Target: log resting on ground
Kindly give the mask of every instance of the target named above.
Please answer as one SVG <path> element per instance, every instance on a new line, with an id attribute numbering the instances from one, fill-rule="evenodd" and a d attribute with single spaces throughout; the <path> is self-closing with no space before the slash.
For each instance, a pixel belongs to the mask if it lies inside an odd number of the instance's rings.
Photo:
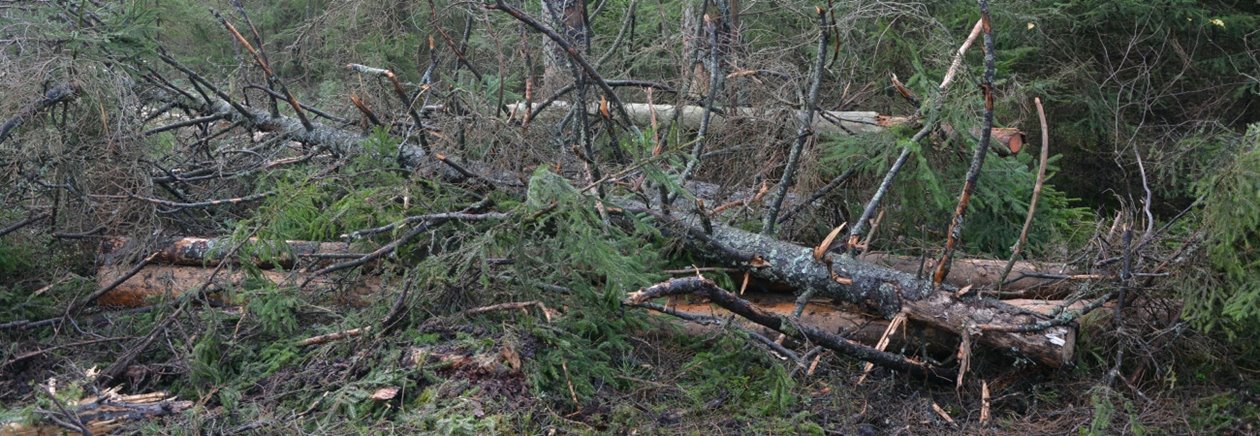
<path id="1" fill-rule="evenodd" d="M 244 252 L 263 253 L 271 253 L 265 258 L 257 255 L 251 256 L 251 263 L 262 268 L 282 267 L 287 269 L 293 268 L 298 258 L 308 257 L 341 258 L 355 258 L 364 255 L 351 250 L 349 244 L 340 242 L 286 241 L 282 243 L 261 242 L 256 238 L 251 238 L 250 243 L 243 245 Z M 225 251 L 232 245 L 228 240 L 221 238 L 182 237 L 171 241 L 157 249 L 150 263 L 186 266 L 213 266 L 224 260 Z M 103 264 L 115 264 L 118 256 L 131 252 L 128 244 L 133 244 L 133 240 L 122 237 L 110 237 L 102 239 L 98 254 Z M 230 263 L 237 264 L 237 259 L 227 259 Z"/>
<path id="2" fill-rule="evenodd" d="M 887 320 L 862 313 L 861 309 L 846 303 L 837 304 L 834 300 L 813 298 L 808 302 L 799 320 L 829 333 L 837 333 L 847 338 L 866 344 L 875 344 L 882 336 L 888 325 Z M 776 292 L 747 291 L 739 296 L 765 312 L 791 317 L 795 309 L 796 303 L 794 296 Z M 911 328 L 912 333 L 906 335 L 898 334 L 891 344 L 897 345 L 899 340 L 908 340 L 913 347 L 925 345 L 941 350 L 954 351 L 959 338 L 939 330 L 922 328 L 920 323 L 918 328 Z M 682 313 L 708 317 L 725 318 L 732 313 L 705 300 L 686 297 L 671 297 L 664 306 Z M 1086 305 L 1085 301 L 1072 302 L 1060 300 L 1013 299 L 1003 302 L 1027 311 L 1052 316 L 1061 308 L 1068 310 L 1079 310 Z M 1113 302 L 1103 305 L 1099 311 L 1104 318 L 1113 312 L 1115 306 Z M 1146 312 L 1148 304 L 1129 310 Z M 1166 302 L 1159 302 L 1165 306 L 1172 305 Z"/>
<path id="3" fill-rule="evenodd" d="M 200 286 L 211 279 L 214 268 L 162 265 L 146 265 L 136 274 L 97 299 L 95 304 L 106 307 L 143 307 L 151 304 L 156 300 L 166 297 L 177 297 Z M 380 280 L 374 277 L 363 277 L 354 282 L 346 292 L 336 292 L 332 297 L 333 303 L 355 306 L 364 306 L 371 293 L 380 288 Z M 238 289 L 246 285 L 251 276 L 243 271 L 232 271 L 224 270 L 215 275 L 209 289 L 215 290 L 228 289 Z M 257 276 L 277 285 L 296 285 L 304 282 L 310 273 L 261 270 Z M 101 266 L 97 272 L 97 287 L 107 286 L 131 268 L 114 266 Z M 317 277 L 303 289 L 310 292 L 330 292 L 342 290 L 343 285 L 333 278 Z M 220 295 L 212 299 L 236 304 Z"/>
<path id="4" fill-rule="evenodd" d="M 878 350 L 838 335 L 832 334 L 810 325 L 796 322 L 788 317 L 765 311 L 721 288 L 708 279 L 693 277 L 671 280 L 628 294 L 625 303 L 631 305 L 638 305 L 655 298 L 688 294 L 706 297 L 718 305 L 751 321 L 796 339 L 805 340 L 859 359 L 938 382 L 952 381 L 957 375 L 953 370 L 908 358 L 902 355 Z"/>
<path id="5" fill-rule="evenodd" d="M 1037 274 L 1047 274 L 1074 275 L 1075 272 L 1062 263 L 1045 263 L 1025 261 L 1016 261 L 1002 289 L 1001 298 L 1021 298 L 1062 299 L 1076 289 L 1079 282 L 1069 280 L 1045 278 Z M 996 289 L 999 280 L 1007 261 L 992 259 L 955 259 L 945 283 L 959 288 L 970 286 L 977 288 Z M 920 270 L 920 258 L 909 256 L 900 256 L 882 253 L 866 253 L 859 256 L 860 260 L 912 274 Z M 929 257 L 923 260 L 922 271 L 926 273 L 934 270 L 939 259 Z"/>
<path id="6" fill-rule="evenodd" d="M 327 263 L 334 259 L 358 258 L 371 250 L 355 250 L 348 243 L 292 240 L 279 243 L 251 244 L 246 251 L 260 251 L 272 253 L 267 259 L 252 255 L 251 263 L 261 268 L 293 268 L 298 259 L 306 258 L 316 265 Z M 1073 290 L 1072 281 L 1037 277 L 1027 275 L 1041 273 L 1071 275 L 1075 273 L 1062 264 L 1018 261 L 1012 270 L 1010 283 L 1003 287 L 1002 298 L 1061 299 Z M 225 248 L 223 238 L 180 237 L 157 249 L 151 263 L 158 264 L 190 266 L 214 265 L 223 260 L 221 248 Z M 960 288 L 969 285 L 978 288 L 994 288 L 1006 261 L 993 259 L 956 259 L 946 283 Z M 859 260 L 913 274 L 919 269 L 919 258 L 881 253 L 867 253 L 859 256 Z M 102 263 L 113 264 L 118 256 L 128 254 L 133 240 L 123 237 L 102 238 L 99 254 Z M 790 292 L 796 289 L 781 284 L 757 279 L 751 286 L 755 289 Z M 937 259 L 926 259 L 923 270 L 928 271 L 933 269 Z M 238 259 L 228 259 L 233 265 Z M 251 237 L 251 243 L 258 240 Z"/>
<path id="7" fill-rule="evenodd" d="M 829 134 L 850 134 L 882 132 L 888 127 L 908 123 L 910 117 L 882 115 L 876 112 L 864 111 L 824 111 L 828 116 L 816 118 L 811 128 L 814 132 Z M 676 108 L 681 108 L 680 122 L 684 128 L 698 129 L 706 109 L 702 106 L 678 106 L 662 104 L 626 103 L 624 107 L 630 118 L 636 125 L 651 126 L 654 112 L 656 120 L 671 120 L 675 115 Z M 715 112 L 711 128 L 720 128 L 726 121 L 738 119 L 769 120 L 776 118 L 773 110 L 740 107 L 738 108 L 724 108 L 727 117 Z M 562 115 L 570 111 L 571 104 L 563 101 L 556 101 L 548 105 L 542 113 L 532 112 L 531 118 L 549 114 Z M 507 106 L 515 116 L 523 118 L 525 114 L 525 103 L 520 102 Z M 599 114 L 599 104 L 591 104 L 587 112 L 593 115 Z M 534 103 L 532 108 L 537 109 L 542 103 Z M 833 118 L 840 123 L 832 122 Z"/>
<path id="8" fill-rule="evenodd" d="M 812 249 L 712 222 L 712 234 L 706 233 L 698 217 L 676 211 L 671 215 L 640 207 L 629 207 L 630 212 L 651 214 L 663 230 L 683 236 L 688 249 L 699 256 L 715 262 L 748 269 L 754 275 L 763 279 L 783 283 L 803 291 L 811 289 L 825 296 L 860 305 L 889 318 L 903 311 L 912 319 L 958 335 L 972 334 L 983 344 L 1003 350 L 1012 351 L 1051 367 L 1061 367 L 1072 362 L 1076 331 L 1075 326 L 1054 327 L 1038 332 L 1020 334 L 990 331 L 978 332 L 976 327 L 982 325 L 1023 325 L 1045 320 L 1045 316 L 1022 310 L 1017 307 L 994 300 L 963 299 L 955 296 L 955 288 L 947 284 L 936 290 L 930 281 L 917 279 L 914 275 L 860 261 L 848 256 L 835 256 L 827 263 L 814 259 Z"/>

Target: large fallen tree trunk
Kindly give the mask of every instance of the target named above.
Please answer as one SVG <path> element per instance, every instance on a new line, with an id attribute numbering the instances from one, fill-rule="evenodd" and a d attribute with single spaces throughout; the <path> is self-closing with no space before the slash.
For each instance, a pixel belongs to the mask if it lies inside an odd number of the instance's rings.
<path id="1" fill-rule="evenodd" d="M 857 308 L 844 303 L 837 304 L 834 300 L 813 299 L 805 306 L 799 321 L 815 326 L 824 331 L 841 334 L 846 337 L 864 343 L 873 344 L 879 340 L 888 326 L 888 320 L 863 313 Z M 749 292 L 739 295 L 765 312 L 785 316 L 793 316 L 796 304 L 794 297 L 781 293 Z M 1059 310 L 1081 310 L 1087 303 L 1083 301 L 1070 302 L 1061 300 L 1016 299 L 1003 301 L 1022 310 L 1051 317 Z M 681 297 L 673 297 L 664 306 L 682 313 L 721 318 L 729 316 L 730 312 L 707 301 Z M 951 342 L 956 343 L 956 338 L 951 335 L 947 339 L 942 331 L 919 328 L 914 335 L 922 337 L 922 342 L 949 347 Z M 1100 310 L 1106 313 L 1108 308 L 1114 308 L 1114 302 L 1102 306 Z"/>
<path id="2" fill-rule="evenodd" d="M 678 213 L 667 215 L 646 208 L 632 208 L 631 211 L 652 215 L 663 229 L 683 236 L 689 249 L 696 254 L 709 260 L 748 269 L 750 273 L 763 279 L 787 284 L 797 289 L 821 292 L 825 296 L 861 305 L 886 317 L 905 312 L 911 319 L 960 335 L 973 335 L 981 343 L 1000 349 L 1016 352 L 1048 366 L 1059 367 L 1069 364 L 1072 359 L 1076 332 L 1073 326 L 1053 326 L 1038 332 L 1022 333 L 978 330 L 980 325 L 1025 325 L 1046 320 L 1046 317 L 994 300 L 966 299 L 956 296 L 954 287 L 947 284 L 936 290 L 930 281 L 918 279 L 914 275 L 860 261 L 848 256 L 815 258 L 812 249 L 715 223 L 705 223 L 694 215 Z"/>
<path id="3" fill-rule="evenodd" d="M 326 242 L 294 240 L 280 242 L 252 239 L 238 251 L 251 254 L 248 261 L 261 268 L 294 268 L 299 260 L 309 261 L 313 264 L 326 263 L 331 260 L 357 258 L 367 254 L 343 242 Z M 1043 277 L 1047 275 L 1072 276 L 1072 272 L 1063 264 L 1020 261 L 1015 264 L 1008 282 L 1003 288 L 1002 298 L 1018 298 L 1059 299 L 1072 290 L 1071 280 Z M 224 260 L 224 249 L 231 245 L 223 238 L 181 237 L 156 248 L 151 263 L 158 264 L 188 266 L 203 266 L 214 265 Z M 977 288 L 994 289 L 1006 261 L 991 259 L 957 259 L 947 283 L 959 288 L 970 286 Z M 916 275 L 920 269 L 920 258 L 879 253 L 867 253 L 860 256 L 861 260 Z M 123 237 L 108 237 L 102 239 L 98 255 L 102 264 L 114 264 L 116 259 L 131 252 L 134 241 Z M 771 282 L 760 281 L 770 290 L 796 292 L 795 288 Z M 936 259 L 925 259 L 922 270 L 931 271 Z M 241 259 L 225 259 L 230 263 L 237 264 Z"/>
<path id="4" fill-rule="evenodd" d="M 1062 299 L 1075 290 L 1077 281 L 1072 277 L 1082 277 L 1062 263 L 1044 263 L 1025 261 L 1017 261 L 1014 265 L 1006 281 L 1001 287 L 1000 298 L 1019 298 Z M 955 259 L 945 283 L 960 288 L 971 286 L 978 289 L 997 289 L 1007 260 L 977 259 Z M 938 258 L 921 258 L 880 253 L 867 253 L 860 256 L 860 260 L 911 274 L 928 273 L 935 270 Z"/>
<path id="5" fill-rule="evenodd" d="M 817 134 L 864 134 L 884 132 L 889 127 L 908 124 L 914 121 L 912 117 L 881 114 L 873 111 L 820 111 L 809 127 Z M 672 120 L 677 113 L 680 126 L 686 129 L 695 130 L 701 126 L 705 111 L 704 106 L 677 106 L 664 104 L 627 103 L 623 106 L 631 121 L 641 127 L 653 126 L 653 120 Z M 774 120 L 782 110 L 745 107 L 733 107 L 712 113 L 709 129 L 720 129 L 728 123 L 740 120 Z M 1017 128 L 1000 128 L 994 130 L 993 140 L 1013 153 L 1018 153 L 1022 148 L 1025 134 Z M 533 119 L 543 115 L 562 116 L 571 110 L 571 104 L 563 101 L 556 101 L 548 104 L 534 103 L 530 105 L 529 118 Z M 527 103 L 519 102 L 505 107 L 516 119 L 525 120 Z M 600 115 L 600 105 L 589 104 L 587 112 L 591 115 Z M 792 119 L 799 119 L 805 111 L 789 111 Z"/>

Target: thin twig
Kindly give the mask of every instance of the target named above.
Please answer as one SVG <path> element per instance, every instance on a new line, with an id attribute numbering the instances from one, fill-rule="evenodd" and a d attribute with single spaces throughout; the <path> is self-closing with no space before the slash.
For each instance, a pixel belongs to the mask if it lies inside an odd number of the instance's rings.
<path id="1" fill-rule="evenodd" d="M 938 263 L 936 271 L 933 276 L 933 284 L 938 288 L 948 275 L 951 267 L 952 257 L 958 243 L 962 236 L 966 211 L 973 193 L 976 188 L 985 158 L 988 152 L 993 130 L 994 94 L 995 62 L 994 41 L 987 0 L 979 0 L 983 30 L 985 70 L 982 86 L 984 94 L 984 113 L 980 140 L 974 151 L 961 194 L 949 229 L 943 255 Z"/>
<path id="2" fill-rule="evenodd" d="M 1038 96 L 1034 101 L 1038 111 L 1041 127 L 1042 147 L 1041 147 L 1039 167 L 1034 189 L 1025 221 L 1018 240 L 1012 249 L 1012 253 L 998 281 L 998 291 L 1000 292 L 1002 286 L 1013 267 L 1020 252 L 1026 242 L 1028 234 L 1032 224 L 1040 194 L 1043 188 L 1048 164 L 1048 155 L 1049 141 L 1048 124 L 1041 100 Z"/>
<path id="3" fill-rule="evenodd" d="M 52 215 L 48 213 L 40 213 L 38 214 L 33 214 L 27 218 L 19 222 L 15 223 L 0 230 L 0 236 L 6 235 L 33 223 L 40 221 Z"/>
<path id="4" fill-rule="evenodd" d="M 819 33 L 817 62 L 812 77 L 808 96 L 806 101 L 804 114 L 798 114 L 800 124 L 797 133 L 796 141 L 789 153 L 788 159 L 777 190 L 771 198 L 768 210 L 764 218 L 761 233 L 765 235 L 773 235 L 779 212 L 789 187 L 794 181 L 801 154 L 806 144 L 813 135 L 812 126 L 827 56 L 826 50 L 830 34 L 827 28 L 827 10 L 820 7 L 816 9 L 819 23 Z"/>
<path id="5" fill-rule="evenodd" d="M 496 0 L 494 5 L 486 4 L 485 8 L 501 10 L 545 35 L 562 48 L 573 61 L 584 70 L 589 77 L 595 80 L 607 97 L 613 104 L 626 125 L 633 128 L 633 123 L 623 104 L 609 85 L 573 46 L 566 41 L 564 37 L 524 13 L 520 10 L 507 4 L 502 0 Z"/>
<path id="6" fill-rule="evenodd" d="M 944 383 L 954 381 L 956 375 L 952 370 L 913 360 L 901 355 L 881 351 L 840 336 L 829 333 L 812 326 L 795 322 L 788 318 L 763 311 L 735 295 L 719 287 L 710 280 L 696 277 L 669 280 L 629 294 L 624 303 L 630 305 L 637 305 L 656 298 L 672 295 L 692 294 L 708 297 L 711 302 L 753 322 L 794 338 L 808 341 L 862 360 L 872 362 L 895 370 L 908 372 L 927 379 Z"/>

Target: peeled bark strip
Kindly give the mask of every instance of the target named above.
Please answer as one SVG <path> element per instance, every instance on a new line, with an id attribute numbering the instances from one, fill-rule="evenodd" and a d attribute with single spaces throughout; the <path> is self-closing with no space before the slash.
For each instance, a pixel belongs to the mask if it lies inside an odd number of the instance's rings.
<path id="1" fill-rule="evenodd" d="M 712 234 L 706 234 L 696 217 L 678 213 L 668 216 L 644 209 L 636 209 L 653 215 L 667 227 L 681 226 L 688 246 L 695 253 L 714 261 L 748 269 L 757 277 L 786 284 L 800 290 L 813 289 L 821 295 L 861 305 L 888 318 L 904 310 L 913 319 L 933 327 L 959 334 L 977 334 L 980 343 L 1021 354 L 1048 366 L 1059 367 L 1069 364 L 1072 360 L 1075 338 L 1075 327 L 1060 326 L 1035 333 L 1020 334 L 990 331 L 977 333 L 975 326 L 995 324 L 1006 325 L 1023 325 L 1045 320 L 1044 316 L 1030 313 L 999 301 L 962 300 L 954 296 L 954 287 L 947 284 L 937 291 L 929 280 L 921 280 L 910 274 L 856 260 L 849 256 L 833 256 L 827 263 L 814 259 L 811 248 L 801 246 L 718 224 L 712 224 Z"/>

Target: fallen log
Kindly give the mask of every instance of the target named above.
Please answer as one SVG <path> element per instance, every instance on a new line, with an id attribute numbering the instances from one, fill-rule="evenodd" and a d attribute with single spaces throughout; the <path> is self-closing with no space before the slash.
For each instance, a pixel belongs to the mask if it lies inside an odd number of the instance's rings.
<path id="1" fill-rule="evenodd" d="M 873 111 L 818 111 L 819 116 L 814 118 L 810 127 L 816 134 L 845 135 L 865 134 L 883 132 L 889 127 L 907 124 L 914 121 L 913 117 L 881 114 Z M 652 120 L 669 120 L 674 118 L 677 111 L 680 125 L 686 129 L 695 130 L 700 128 L 706 109 L 702 106 L 679 106 L 663 104 L 627 103 L 623 106 L 632 123 L 643 127 L 652 126 Z M 739 120 L 774 120 L 782 110 L 745 107 L 728 107 L 719 112 L 711 112 L 710 129 L 721 129 L 728 123 Z M 1001 156 L 1019 153 L 1023 146 L 1025 134 L 1016 127 L 994 129 L 994 149 L 1002 150 Z M 528 116 L 531 120 L 544 115 L 563 116 L 571 110 L 571 104 L 564 101 L 554 101 L 545 105 L 532 102 Z M 504 107 L 514 118 L 524 122 L 527 115 L 526 102 L 518 102 Z M 599 103 L 588 104 L 588 114 L 595 116 L 601 115 Z M 800 119 L 805 111 L 795 111 L 791 119 Z"/>
<path id="2" fill-rule="evenodd" d="M 351 250 L 349 244 L 337 242 L 293 241 L 274 242 L 260 241 L 256 238 L 251 238 L 237 252 L 242 253 L 251 253 L 250 260 L 252 264 L 261 268 L 293 268 L 299 258 L 331 259 L 360 257 L 364 253 L 357 253 Z M 171 241 L 156 249 L 154 256 L 149 262 L 157 264 L 188 266 L 200 266 L 215 265 L 225 260 L 224 255 L 231 244 L 224 238 L 182 237 Z M 99 251 L 99 258 L 103 264 L 113 264 L 118 256 L 128 253 L 136 242 L 125 237 L 109 237 L 102 239 Z M 239 259 L 225 259 L 233 265 L 239 264 Z"/>
<path id="3" fill-rule="evenodd" d="M 956 297 L 954 286 L 945 284 L 938 290 L 930 282 L 906 273 L 860 261 L 850 256 L 828 256 L 821 259 L 814 258 L 812 249 L 715 223 L 702 224 L 699 217 L 676 211 L 671 215 L 640 207 L 631 207 L 628 211 L 651 215 L 663 230 L 684 237 L 687 248 L 703 258 L 735 267 L 747 268 L 752 275 L 803 290 L 814 290 L 824 296 L 854 303 L 889 318 L 903 311 L 912 319 L 958 335 L 972 335 L 982 344 L 1020 354 L 1051 367 L 1061 367 L 1072 362 L 1076 330 L 1074 326 L 1056 326 L 1038 332 L 1022 333 L 976 330 L 979 325 L 1024 325 L 1042 321 L 1047 318 L 998 301 Z"/>
<path id="4" fill-rule="evenodd" d="M 140 307 L 149 305 L 160 298 L 174 298 L 196 289 L 211 278 L 214 269 L 190 266 L 146 265 L 140 271 L 97 299 L 97 305 L 108 307 Z M 309 278 L 310 273 L 296 272 L 282 272 L 274 270 L 260 270 L 257 277 L 280 286 L 290 285 L 296 286 L 311 278 L 310 284 L 302 288 L 305 292 L 331 292 L 341 289 L 345 286 L 335 279 L 324 277 Z M 379 287 L 379 279 L 370 276 L 361 278 L 350 286 L 348 291 L 334 293 L 334 303 L 350 306 L 362 306 L 366 301 L 366 297 Z M 224 270 L 215 275 L 208 289 L 215 290 L 240 289 L 248 285 L 251 275 L 244 271 L 230 271 Z M 107 265 L 99 268 L 97 272 L 98 287 L 106 286 L 131 268 Z M 213 299 L 230 303 L 235 303 L 222 294 L 216 294 Z"/>
<path id="5" fill-rule="evenodd" d="M 873 344 L 878 341 L 887 327 L 889 320 L 861 313 L 860 309 L 829 300 L 813 299 L 805 306 L 799 321 L 831 333 L 836 333 L 862 343 Z M 781 293 L 750 291 L 740 295 L 762 311 L 783 316 L 793 316 L 796 304 L 795 297 Z M 1061 300 L 1014 299 L 1003 301 L 1022 310 L 1052 317 L 1060 309 L 1079 310 L 1087 304 L 1083 300 L 1071 303 Z M 705 300 L 681 297 L 671 297 L 666 304 L 668 308 L 687 314 L 723 318 L 729 316 L 730 312 Z M 922 338 L 914 344 L 933 344 L 949 347 L 958 340 L 951 336 L 947 337 L 938 330 L 917 328 L 913 335 Z M 1103 310 L 1115 307 L 1113 302 L 1102 306 Z"/>
<path id="6" fill-rule="evenodd" d="M 1053 278 L 1046 278 L 1046 274 L 1063 275 L 1072 275 L 1077 274 L 1061 263 L 1044 263 L 1025 261 L 1019 261 L 1014 264 L 1006 283 L 1001 288 L 1000 298 L 1025 299 L 1062 299 L 1076 289 L 1075 281 Z M 977 290 L 984 289 L 991 290 L 996 289 L 1007 261 L 992 259 L 955 259 L 945 282 L 957 288 L 972 286 Z M 925 274 L 935 270 L 938 259 L 931 257 L 924 259 L 921 267 L 919 257 L 901 256 L 882 253 L 867 253 L 860 256 L 860 260 L 915 275 L 921 270 Z"/>
<path id="7" fill-rule="evenodd" d="M 824 111 L 826 115 L 815 120 L 812 127 L 815 132 L 829 134 L 852 134 L 880 132 L 891 126 L 904 124 L 910 121 L 910 117 L 884 115 L 870 111 Z M 675 112 L 680 111 L 679 120 L 683 128 L 696 129 L 701 125 L 705 110 L 703 106 L 678 106 L 662 104 L 626 103 L 624 107 L 632 122 L 640 126 L 648 126 L 652 125 L 653 113 L 657 120 L 669 120 L 675 118 Z M 712 112 L 713 118 L 709 128 L 720 128 L 729 122 L 738 119 L 748 119 L 767 120 L 776 118 L 774 110 L 745 107 L 723 108 L 722 113 Z M 562 116 L 571 110 L 571 104 L 563 101 L 556 101 L 549 104 L 544 108 L 541 103 L 532 103 L 530 119 L 549 114 Z M 509 111 L 517 117 L 523 119 L 527 108 L 523 101 L 508 106 Z M 591 104 L 588 108 L 588 113 L 595 115 L 599 114 L 599 104 Z"/>
<path id="8" fill-rule="evenodd" d="M 300 259 L 323 261 L 361 257 L 365 253 L 355 250 L 348 243 L 292 240 L 280 242 L 262 241 L 252 237 L 238 252 L 245 253 L 266 253 L 250 255 L 250 263 L 261 268 L 293 268 Z M 1061 299 L 1073 290 L 1072 281 L 1038 276 L 1048 274 L 1073 275 L 1072 271 L 1062 264 L 1021 261 L 1015 264 L 1009 281 L 1003 288 L 1002 298 L 1040 299 Z M 151 263 L 158 264 L 188 266 L 209 266 L 223 261 L 223 248 L 229 247 L 223 238 L 181 237 L 157 248 Z M 946 282 L 958 288 L 969 286 L 987 289 L 995 289 L 1005 261 L 989 259 L 957 259 Z M 881 253 L 868 253 L 860 256 L 860 260 L 887 267 L 909 274 L 916 274 L 920 267 L 919 258 Z M 123 237 L 102 238 L 99 254 L 102 264 L 114 264 L 116 258 L 129 252 L 134 241 Z M 762 282 L 766 288 L 786 292 L 795 292 L 793 288 Z M 926 259 L 922 270 L 929 271 L 933 269 L 937 259 Z M 226 259 L 233 265 L 239 264 L 240 259 Z"/>
<path id="9" fill-rule="evenodd" d="M 692 277 L 666 281 L 628 294 L 624 303 L 632 306 L 639 305 L 656 298 L 678 295 L 696 295 L 708 298 L 716 304 L 755 323 L 796 339 L 808 341 L 853 357 L 889 368 L 940 382 L 953 380 L 956 374 L 953 370 L 873 348 L 841 336 L 829 333 L 809 324 L 795 322 L 791 318 L 767 312 L 723 289 L 707 279 Z"/>
<path id="10" fill-rule="evenodd" d="M 142 421 L 169 415 L 176 415 L 193 406 L 193 402 L 180 400 L 164 392 L 153 392 L 144 394 L 128 395 L 119 395 L 116 387 L 106 390 L 100 394 L 81 399 L 72 409 L 55 409 L 64 415 L 50 414 L 52 423 L 40 422 L 29 422 L 22 420 L 0 421 L 0 434 L 17 436 L 58 435 L 76 432 L 83 434 L 109 434 L 130 423 Z"/>
<path id="11" fill-rule="evenodd" d="M 886 319 L 862 313 L 857 308 L 835 303 L 830 300 L 812 300 L 802 312 L 799 322 L 816 328 L 827 333 L 836 334 L 860 343 L 873 346 L 879 341 L 890 322 Z M 958 338 L 950 333 L 915 325 L 909 327 L 907 334 L 896 334 L 891 346 L 908 345 L 912 347 L 927 346 L 935 351 L 946 352 L 956 349 Z M 793 314 L 796 304 L 793 296 L 780 293 L 767 293 L 747 292 L 739 296 L 763 312 L 790 318 Z M 728 319 L 733 313 L 707 300 L 693 297 L 672 297 L 667 300 L 666 307 L 683 314 L 722 319 Z M 696 333 L 707 330 L 712 327 L 695 324 L 686 324 L 687 330 Z M 747 328 L 754 327 L 751 322 L 735 318 L 733 322 Z"/>

